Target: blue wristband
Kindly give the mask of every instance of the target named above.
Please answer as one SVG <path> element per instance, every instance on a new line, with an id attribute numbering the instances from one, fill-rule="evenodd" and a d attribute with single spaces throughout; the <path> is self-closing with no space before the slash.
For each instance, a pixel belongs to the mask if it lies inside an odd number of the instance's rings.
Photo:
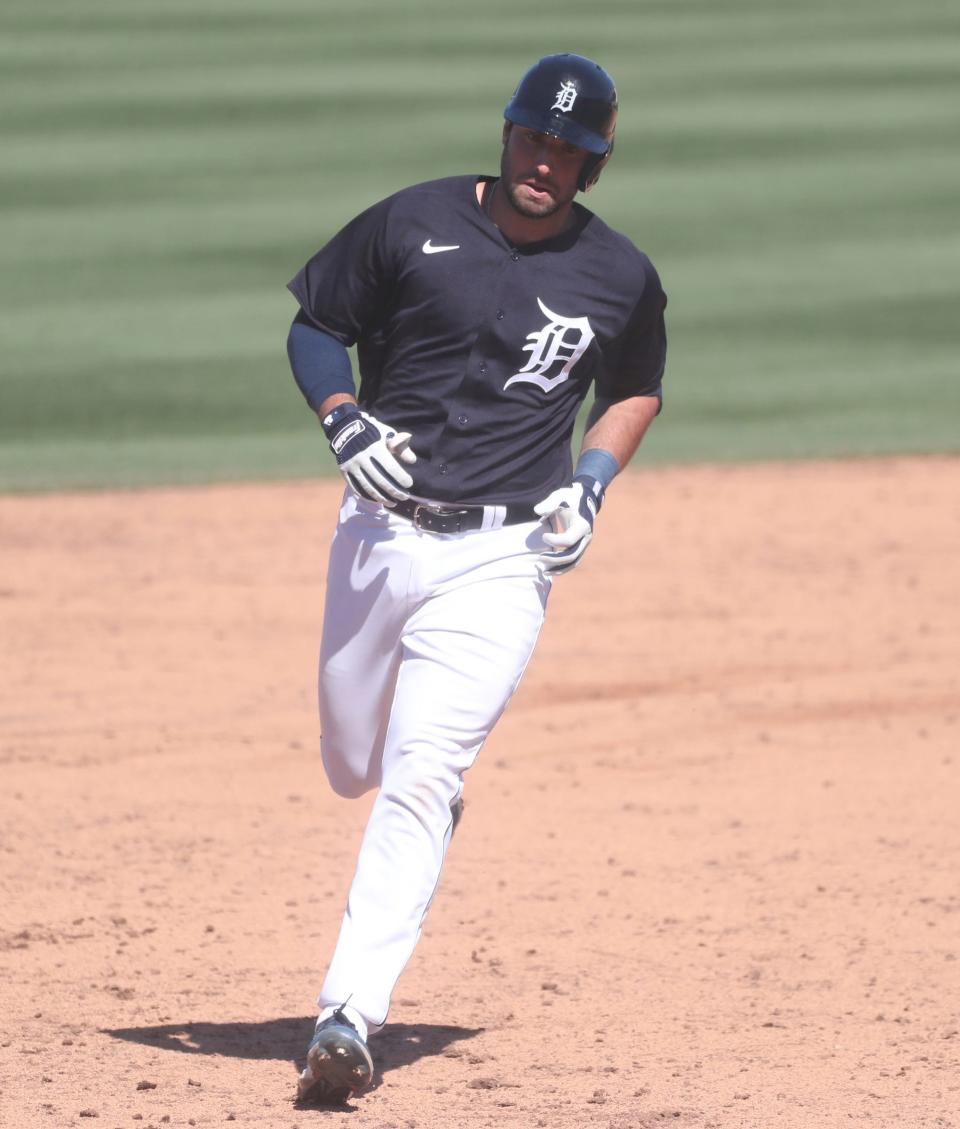
<path id="1" fill-rule="evenodd" d="M 592 477 L 599 482 L 604 490 L 620 470 L 619 464 L 613 454 L 606 449 L 598 448 L 591 448 L 582 452 L 579 457 L 574 472 L 574 477 L 585 475 Z"/>

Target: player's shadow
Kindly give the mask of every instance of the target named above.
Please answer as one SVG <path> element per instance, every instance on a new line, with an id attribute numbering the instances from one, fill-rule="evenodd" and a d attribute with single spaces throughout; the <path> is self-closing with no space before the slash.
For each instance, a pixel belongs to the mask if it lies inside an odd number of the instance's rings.
<path id="1" fill-rule="evenodd" d="M 309 1018 L 283 1018 L 257 1022 L 196 1022 L 116 1029 L 103 1029 L 102 1034 L 159 1049 L 195 1055 L 220 1055 L 239 1058 L 289 1060 L 295 1063 L 298 1073 L 305 1066 L 305 1051 L 314 1029 L 315 1017 Z M 422 1058 L 441 1054 L 452 1044 L 473 1038 L 485 1029 L 449 1025 L 396 1023 L 387 1025 L 371 1041 L 371 1051 L 375 1060 L 375 1073 L 372 1088 L 379 1086 L 384 1074 L 411 1064 Z"/>

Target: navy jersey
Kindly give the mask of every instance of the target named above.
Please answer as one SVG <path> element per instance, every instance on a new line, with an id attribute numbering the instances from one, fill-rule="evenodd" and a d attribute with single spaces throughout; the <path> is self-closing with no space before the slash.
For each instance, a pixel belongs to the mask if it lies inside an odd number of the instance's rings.
<path id="1" fill-rule="evenodd" d="M 667 301 L 655 269 L 645 255 L 586 208 L 574 204 L 574 224 L 562 235 L 537 243 L 513 246 L 480 208 L 475 191 L 479 177 L 459 175 L 405 189 L 361 213 L 314 256 L 288 285 L 310 320 L 348 346 L 357 344 L 360 372 L 359 403 L 376 418 L 412 435 L 414 493 L 437 501 L 490 504 L 533 503 L 569 481 L 572 470 L 570 440 L 577 412 L 592 384 L 598 396 L 615 399 L 660 393 L 666 350 L 663 312 Z"/>

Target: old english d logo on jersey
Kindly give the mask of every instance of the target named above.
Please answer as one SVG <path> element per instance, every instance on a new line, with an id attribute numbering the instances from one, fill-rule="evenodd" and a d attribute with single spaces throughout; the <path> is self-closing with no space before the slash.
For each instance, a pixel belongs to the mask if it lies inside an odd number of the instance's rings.
<path id="1" fill-rule="evenodd" d="M 594 334 L 587 317 L 570 318 L 554 313 L 538 298 L 538 304 L 549 323 L 541 329 L 527 334 L 528 344 L 522 347 L 531 354 L 528 363 L 505 383 L 504 390 L 516 382 L 531 382 L 547 392 L 568 379 L 572 370 L 594 339 Z"/>

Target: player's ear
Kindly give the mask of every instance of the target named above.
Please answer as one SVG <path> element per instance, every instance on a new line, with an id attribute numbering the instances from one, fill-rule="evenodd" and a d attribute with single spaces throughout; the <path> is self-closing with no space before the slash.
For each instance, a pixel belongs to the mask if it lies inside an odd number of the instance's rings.
<path id="1" fill-rule="evenodd" d="M 508 121 L 505 121 L 503 126 L 502 135 L 502 145 L 506 146 L 512 127 L 512 123 Z"/>

